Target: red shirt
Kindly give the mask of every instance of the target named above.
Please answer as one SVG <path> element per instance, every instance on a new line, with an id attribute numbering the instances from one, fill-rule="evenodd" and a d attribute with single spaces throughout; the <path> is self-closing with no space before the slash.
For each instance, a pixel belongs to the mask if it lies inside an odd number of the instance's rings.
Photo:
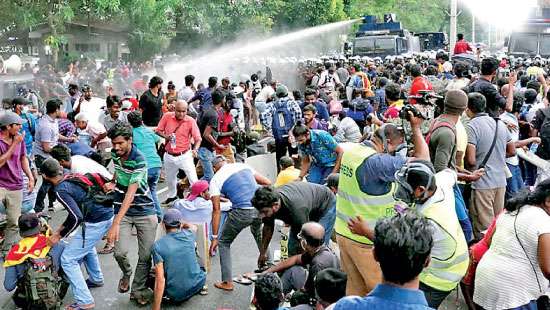
<path id="1" fill-rule="evenodd" d="M 165 146 L 167 153 L 176 153 L 185 152 L 189 150 L 191 146 L 191 139 L 193 139 L 194 143 L 200 143 L 201 139 L 200 131 L 196 122 L 193 118 L 187 115 L 183 120 L 177 120 L 174 112 L 169 112 L 164 114 L 159 123 L 156 132 L 162 133 L 163 135 L 168 136 L 175 132 L 176 136 L 176 148 L 172 149 L 170 141 L 166 141 Z"/>
<path id="2" fill-rule="evenodd" d="M 230 125 L 232 124 L 233 120 L 233 116 L 228 112 L 224 112 L 219 114 L 218 120 L 219 126 L 219 131 L 220 133 L 225 132 L 229 132 L 230 130 Z M 218 139 L 218 143 L 224 145 L 228 145 L 231 143 L 232 137 L 228 136 L 224 137 L 219 137 Z M 222 150 L 216 148 L 216 152 L 221 154 Z"/>
<path id="3" fill-rule="evenodd" d="M 468 42 L 467 42 L 463 39 L 464 40 L 457 41 L 454 48 L 454 53 L 455 55 L 459 54 L 463 54 L 469 52 L 467 51 L 472 51 L 472 49 Z"/>
<path id="4" fill-rule="evenodd" d="M 409 94 L 410 96 L 414 96 L 418 95 L 420 91 L 425 90 L 433 90 L 433 87 L 431 83 L 425 78 L 421 76 L 417 77 L 413 80 Z M 410 104 L 416 104 L 416 100 L 414 99 L 409 99 Z"/>

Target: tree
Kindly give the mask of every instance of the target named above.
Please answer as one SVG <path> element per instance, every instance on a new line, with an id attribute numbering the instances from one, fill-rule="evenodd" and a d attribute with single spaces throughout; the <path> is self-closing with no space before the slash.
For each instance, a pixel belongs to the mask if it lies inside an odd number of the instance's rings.
<path id="1" fill-rule="evenodd" d="M 344 11 L 344 0 L 291 0 L 289 1 L 284 1 L 284 5 L 281 9 L 277 20 L 279 29 L 285 27 L 292 28 L 297 28 L 313 26 L 339 21 L 347 19 L 348 15 Z"/>

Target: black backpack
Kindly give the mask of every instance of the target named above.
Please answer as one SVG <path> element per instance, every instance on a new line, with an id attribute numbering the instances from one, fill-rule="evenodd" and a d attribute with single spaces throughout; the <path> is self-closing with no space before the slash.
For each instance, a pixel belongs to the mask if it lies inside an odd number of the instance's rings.
<path id="1" fill-rule="evenodd" d="M 541 143 L 537 150 L 536 154 L 543 159 L 548 160 L 550 159 L 550 108 L 545 108 L 540 110 L 544 117 L 541 127 L 539 131 L 539 136 L 541 139 Z"/>

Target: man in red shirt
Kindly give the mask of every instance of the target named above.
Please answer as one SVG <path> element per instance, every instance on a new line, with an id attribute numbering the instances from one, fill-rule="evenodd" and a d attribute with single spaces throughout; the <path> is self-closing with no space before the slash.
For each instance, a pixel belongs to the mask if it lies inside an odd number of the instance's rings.
<path id="1" fill-rule="evenodd" d="M 157 127 L 156 133 L 165 139 L 165 153 L 163 158 L 166 175 L 166 179 L 168 191 L 167 195 L 168 199 L 163 203 L 167 204 L 177 199 L 177 176 L 179 169 L 183 169 L 191 185 L 198 180 L 194 164 L 193 157 L 197 157 L 197 151 L 201 143 L 201 135 L 196 121 L 191 117 L 187 115 L 188 104 L 182 100 L 178 100 L 175 105 L 175 112 L 169 112 L 164 114 Z"/>
<path id="2" fill-rule="evenodd" d="M 234 130 L 235 124 L 233 121 L 233 117 L 230 112 L 230 107 L 227 101 L 222 104 L 222 111 L 220 111 L 218 119 L 219 127 L 219 131 L 217 140 L 220 145 L 225 145 L 226 147 L 222 149 L 215 147 L 216 153 L 222 155 L 226 158 L 229 163 L 234 163 L 235 161 L 234 153 L 231 144 L 232 138 L 234 134 Z"/>
<path id="3" fill-rule="evenodd" d="M 411 67 L 411 76 L 413 77 L 413 81 L 409 92 L 409 96 L 415 96 L 419 95 L 420 91 L 427 90 L 433 91 L 433 87 L 431 83 L 424 77 L 422 75 L 421 69 L 420 65 L 415 65 Z M 416 104 L 417 100 L 415 99 L 409 99 L 410 104 Z"/>
<path id="4" fill-rule="evenodd" d="M 472 49 L 470 45 L 467 41 L 464 40 L 464 38 L 463 34 L 459 33 L 457 36 L 457 41 L 455 44 L 454 51 L 454 55 L 463 54 L 470 52 L 472 52 Z"/>

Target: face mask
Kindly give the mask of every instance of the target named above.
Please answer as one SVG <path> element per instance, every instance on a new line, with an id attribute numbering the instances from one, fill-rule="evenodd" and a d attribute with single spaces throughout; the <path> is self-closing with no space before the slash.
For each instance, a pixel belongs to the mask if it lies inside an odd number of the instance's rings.
<path id="1" fill-rule="evenodd" d="M 22 113 L 28 113 L 29 109 L 29 107 L 27 106 L 23 106 L 22 111 Z"/>

